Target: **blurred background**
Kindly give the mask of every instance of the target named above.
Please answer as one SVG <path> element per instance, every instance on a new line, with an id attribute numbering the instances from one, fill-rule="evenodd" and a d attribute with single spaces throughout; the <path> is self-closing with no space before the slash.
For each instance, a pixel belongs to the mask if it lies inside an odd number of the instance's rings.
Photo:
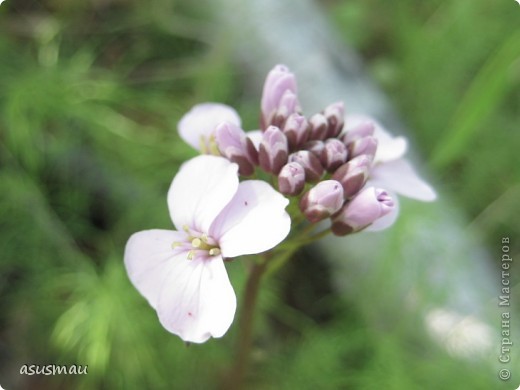
<path id="1" fill-rule="evenodd" d="M 154 312 L 128 281 L 122 262 L 124 246 L 132 232 L 153 228 L 171 229 L 165 194 L 180 163 L 196 154 L 178 138 L 176 123 L 193 104 L 208 101 L 224 102 L 238 108 L 246 129 L 257 128 L 261 81 L 272 65 L 260 70 L 243 65 L 248 51 L 237 54 L 233 35 L 219 16 L 218 2 L 178 0 L 89 0 L 6 0 L 0 7 L 0 385 L 6 389 L 148 389 L 221 388 L 232 360 L 237 321 L 224 338 L 189 347 L 161 327 Z M 520 133 L 520 6 L 512 0 L 433 1 L 323 0 L 313 2 L 337 40 L 336 49 L 350 46 L 361 55 L 364 73 L 383 91 L 413 138 L 414 150 L 444 199 L 449 199 L 463 218 L 456 227 L 469 232 L 484 253 L 494 280 L 499 278 L 502 237 L 510 237 L 510 256 L 520 262 Z M 500 344 L 491 344 L 488 358 L 452 353 L 427 332 L 422 319 L 395 309 L 383 322 L 378 315 L 380 294 L 370 292 L 384 277 L 394 281 L 405 277 L 400 266 L 375 269 L 360 294 L 347 294 L 333 283 L 334 263 L 323 262 L 313 249 L 299 253 L 297 262 L 264 282 L 256 326 L 256 340 L 248 388 L 399 389 L 515 389 L 520 383 L 520 362 L 511 362 L 512 381 L 500 382 L 495 369 Z M 54 364 L 88 365 L 88 375 L 23 376 L 18 373 L 23 364 Z M 237 260 L 227 266 L 239 300 L 246 273 L 246 261 Z M 405 222 L 399 221 L 393 235 L 405 241 Z M 393 250 L 387 256 L 388 263 L 399 264 L 401 250 Z M 512 266 L 511 285 L 518 286 L 520 266 Z M 518 309 L 520 295 L 516 286 L 512 294 L 513 311 Z M 443 244 L 426 239 L 431 251 Z M 491 326 L 500 327 L 500 317 L 495 317 Z M 497 306 L 497 297 L 489 296 L 490 305 Z M 311 21 L 299 20 L 303 28 Z"/>

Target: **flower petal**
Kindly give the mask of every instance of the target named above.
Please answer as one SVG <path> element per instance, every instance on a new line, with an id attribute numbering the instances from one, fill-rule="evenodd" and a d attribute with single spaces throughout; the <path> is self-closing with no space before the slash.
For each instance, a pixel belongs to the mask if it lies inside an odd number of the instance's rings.
<path id="1" fill-rule="evenodd" d="M 400 159 L 376 165 L 371 172 L 371 179 L 383 187 L 394 191 L 404 196 L 423 201 L 432 201 L 436 199 L 436 194 L 432 187 L 418 176 L 410 163 L 405 159 Z"/>
<path id="2" fill-rule="evenodd" d="M 182 230 L 185 226 L 207 233 L 213 221 L 233 197 L 238 187 L 237 164 L 231 163 L 226 158 L 206 155 L 201 155 L 190 160 L 183 164 L 174 179 L 168 192 L 168 204 L 171 218 L 178 231 Z"/>
<path id="3" fill-rule="evenodd" d="M 185 256 L 179 255 L 172 260 L 172 265 L 161 288 L 157 310 L 160 323 L 169 331 L 177 335 L 187 342 L 202 343 L 212 337 L 222 337 L 230 327 L 236 311 L 236 297 L 230 282 L 221 256 L 208 258 L 200 257 L 189 261 Z"/>
<path id="4" fill-rule="evenodd" d="M 204 146 L 213 134 L 217 125 L 226 121 L 236 125 L 240 127 L 241 123 L 240 117 L 232 107 L 218 103 L 202 103 L 195 106 L 182 117 L 178 125 L 178 130 L 181 137 L 186 142 L 197 150 L 201 150 L 201 140 L 204 140 Z"/>
<path id="5" fill-rule="evenodd" d="M 393 201 L 393 208 L 389 213 L 382 217 L 374 221 L 373 223 L 363 230 L 363 232 L 366 231 L 372 232 L 384 230 L 388 228 L 394 224 L 399 214 L 399 203 L 397 195 L 387 190 L 388 194 L 389 194 Z M 374 186 L 374 182 L 367 182 L 367 186 Z"/>
<path id="6" fill-rule="evenodd" d="M 274 247 L 286 237 L 290 230 L 290 218 L 284 208 L 289 204 L 288 200 L 266 183 L 258 180 L 251 180 L 241 182 L 234 197 L 226 207 L 219 215 L 211 227 L 210 235 L 218 240 L 223 257 L 233 257 L 241 255 L 260 253 Z"/>
<path id="7" fill-rule="evenodd" d="M 185 240 L 187 235 L 183 232 L 156 229 L 138 232 L 132 235 L 128 241 L 125 248 L 124 259 L 126 269 L 130 279 L 139 292 L 146 298 L 152 307 L 156 308 L 160 289 L 167 273 L 172 258 L 180 252 L 172 250 L 172 244 L 175 242 L 181 242 Z"/>

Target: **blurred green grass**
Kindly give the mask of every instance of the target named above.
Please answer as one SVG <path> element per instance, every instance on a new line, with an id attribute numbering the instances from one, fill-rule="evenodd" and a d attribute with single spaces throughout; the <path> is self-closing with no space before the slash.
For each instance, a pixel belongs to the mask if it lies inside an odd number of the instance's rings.
<path id="1" fill-rule="evenodd" d="M 224 339 L 188 347 L 162 329 L 154 313 L 128 282 L 122 264 L 122 250 L 130 233 L 150 228 L 171 228 L 164 194 L 181 162 L 195 154 L 179 140 L 175 126 L 181 115 L 195 103 L 210 100 L 234 104 L 251 114 L 244 121 L 256 121 L 253 108 L 259 102 L 246 99 L 229 48 L 232 44 L 214 35 L 210 10 L 187 1 L 152 0 L 146 3 L 128 0 L 87 2 L 7 0 L 0 8 L 0 254 L 0 384 L 32 388 L 136 388 L 216 388 L 231 359 L 235 328 Z M 517 131 L 519 100 L 518 14 L 506 4 L 480 0 L 469 3 L 441 1 L 391 3 L 371 0 L 345 2 L 329 1 L 325 4 L 339 27 L 366 58 L 369 72 L 386 90 L 414 133 L 421 154 L 427 155 L 437 176 L 493 246 L 503 232 L 519 237 L 520 230 L 512 208 L 517 208 L 520 140 Z M 391 329 L 375 322 L 363 295 L 346 298 L 335 295 L 323 264 L 311 273 L 314 279 L 294 282 L 299 266 L 293 266 L 267 283 L 261 297 L 260 340 L 254 356 L 256 367 L 251 380 L 260 388 L 295 388 L 412 389 L 439 388 L 437 370 L 443 370 L 442 388 L 498 389 L 499 383 L 473 362 L 461 362 L 427 340 L 420 330 L 423 326 L 394 316 Z M 17 372 L 22 364 L 31 363 L 89 364 L 89 376 L 20 378 Z M 239 296 L 246 267 L 238 260 L 227 267 Z M 287 286 L 310 286 L 293 295 Z"/>

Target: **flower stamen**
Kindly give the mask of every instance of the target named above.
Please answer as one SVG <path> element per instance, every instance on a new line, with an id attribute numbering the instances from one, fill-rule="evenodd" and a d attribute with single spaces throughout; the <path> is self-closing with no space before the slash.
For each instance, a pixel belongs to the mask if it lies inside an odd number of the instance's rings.
<path id="1" fill-rule="evenodd" d="M 220 255 L 221 252 L 219 248 L 211 248 L 209 251 L 209 255 L 211 256 L 215 256 Z"/>

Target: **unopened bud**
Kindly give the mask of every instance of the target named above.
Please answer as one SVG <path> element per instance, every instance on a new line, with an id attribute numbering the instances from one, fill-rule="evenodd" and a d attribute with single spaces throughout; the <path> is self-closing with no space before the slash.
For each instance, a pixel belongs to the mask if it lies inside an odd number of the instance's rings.
<path id="1" fill-rule="evenodd" d="M 215 139 L 219 150 L 222 155 L 231 161 L 239 165 L 239 175 L 249 176 L 254 172 L 255 166 L 258 162 L 258 154 L 252 142 L 241 128 L 229 122 L 223 122 L 216 127 L 215 134 Z"/>
<path id="2" fill-rule="evenodd" d="M 309 125 L 305 117 L 297 113 L 292 113 L 287 119 L 284 126 L 283 131 L 287 138 L 290 151 L 291 150 L 294 150 L 299 146 L 303 144 L 307 140 L 309 129 Z"/>
<path id="3" fill-rule="evenodd" d="M 361 155 L 365 155 L 373 159 L 377 150 L 378 143 L 377 139 L 373 136 L 366 136 L 368 137 L 361 138 L 349 143 L 347 147 L 350 158 L 353 158 Z"/>
<path id="4" fill-rule="evenodd" d="M 374 135 L 375 128 L 373 123 L 369 121 L 363 121 L 345 132 L 341 135 L 340 139 L 347 145 L 350 143 L 359 139 Z"/>
<path id="5" fill-rule="evenodd" d="M 278 108 L 273 117 L 271 124 L 280 128 L 284 127 L 285 123 L 290 115 L 299 111 L 300 110 L 297 95 L 288 89 L 281 98 Z"/>
<path id="6" fill-rule="evenodd" d="M 385 190 L 370 187 L 363 190 L 344 206 L 332 219 L 331 231 L 338 236 L 342 236 L 359 231 L 367 227 L 375 221 L 391 212 L 394 207 L 394 202 Z"/>
<path id="7" fill-rule="evenodd" d="M 287 163 L 288 153 L 288 149 L 287 138 L 279 128 L 275 126 L 269 126 L 263 134 L 262 142 L 260 144 L 258 157 L 260 166 L 267 172 L 275 174 L 278 174 L 283 166 Z"/>
<path id="8" fill-rule="evenodd" d="M 372 159 L 366 156 L 361 155 L 340 166 L 332 175 L 332 179 L 340 182 L 343 188 L 345 199 L 350 198 L 360 191 L 365 184 L 368 178 L 372 162 Z"/>
<path id="9" fill-rule="evenodd" d="M 320 155 L 320 160 L 322 164 L 328 172 L 333 172 L 347 160 L 347 148 L 339 139 L 332 138 L 325 141 L 323 150 Z"/>
<path id="10" fill-rule="evenodd" d="M 296 152 L 289 155 L 289 162 L 297 162 L 304 168 L 306 181 L 311 183 L 319 181 L 325 171 L 319 160 L 312 152 L 305 150 L 300 151 Z"/>
<path id="11" fill-rule="evenodd" d="M 310 129 L 309 140 L 324 140 L 327 138 L 328 130 L 328 122 L 326 118 L 323 114 L 317 113 L 312 116 L 309 120 Z"/>
<path id="12" fill-rule="evenodd" d="M 342 187 L 340 183 L 334 180 L 326 180 L 320 182 L 303 195 L 299 204 L 300 209 L 308 220 L 314 223 L 326 218 L 338 211 L 342 207 L 344 199 Z"/>
<path id="13" fill-rule="evenodd" d="M 325 146 L 324 142 L 320 140 L 312 140 L 314 141 L 310 141 L 306 142 L 303 146 L 303 149 L 312 152 L 316 157 L 321 158 L 321 154 Z"/>
<path id="14" fill-rule="evenodd" d="M 293 73 L 284 65 L 276 65 L 268 74 L 264 84 L 261 102 L 261 110 L 262 114 L 261 118 L 261 122 L 262 129 L 266 129 L 271 123 L 277 110 L 278 111 L 282 98 L 287 91 L 291 91 L 295 96 L 297 93 L 297 88 L 296 79 Z"/>
<path id="15" fill-rule="evenodd" d="M 338 102 L 331 104 L 324 109 L 323 114 L 327 120 L 328 124 L 328 131 L 327 138 L 333 138 L 340 134 L 343 128 L 344 124 L 344 114 L 345 116 L 344 103 L 342 102 Z"/>
<path id="16" fill-rule="evenodd" d="M 299 163 L 295 162 L 290 162 L 283 166 L 278 176 L 278 188 L 281 193 L 285 195 L 292 196 L 299 195 L 302 191 L 305 185 L 305 172 L 303 167 Z"/>

